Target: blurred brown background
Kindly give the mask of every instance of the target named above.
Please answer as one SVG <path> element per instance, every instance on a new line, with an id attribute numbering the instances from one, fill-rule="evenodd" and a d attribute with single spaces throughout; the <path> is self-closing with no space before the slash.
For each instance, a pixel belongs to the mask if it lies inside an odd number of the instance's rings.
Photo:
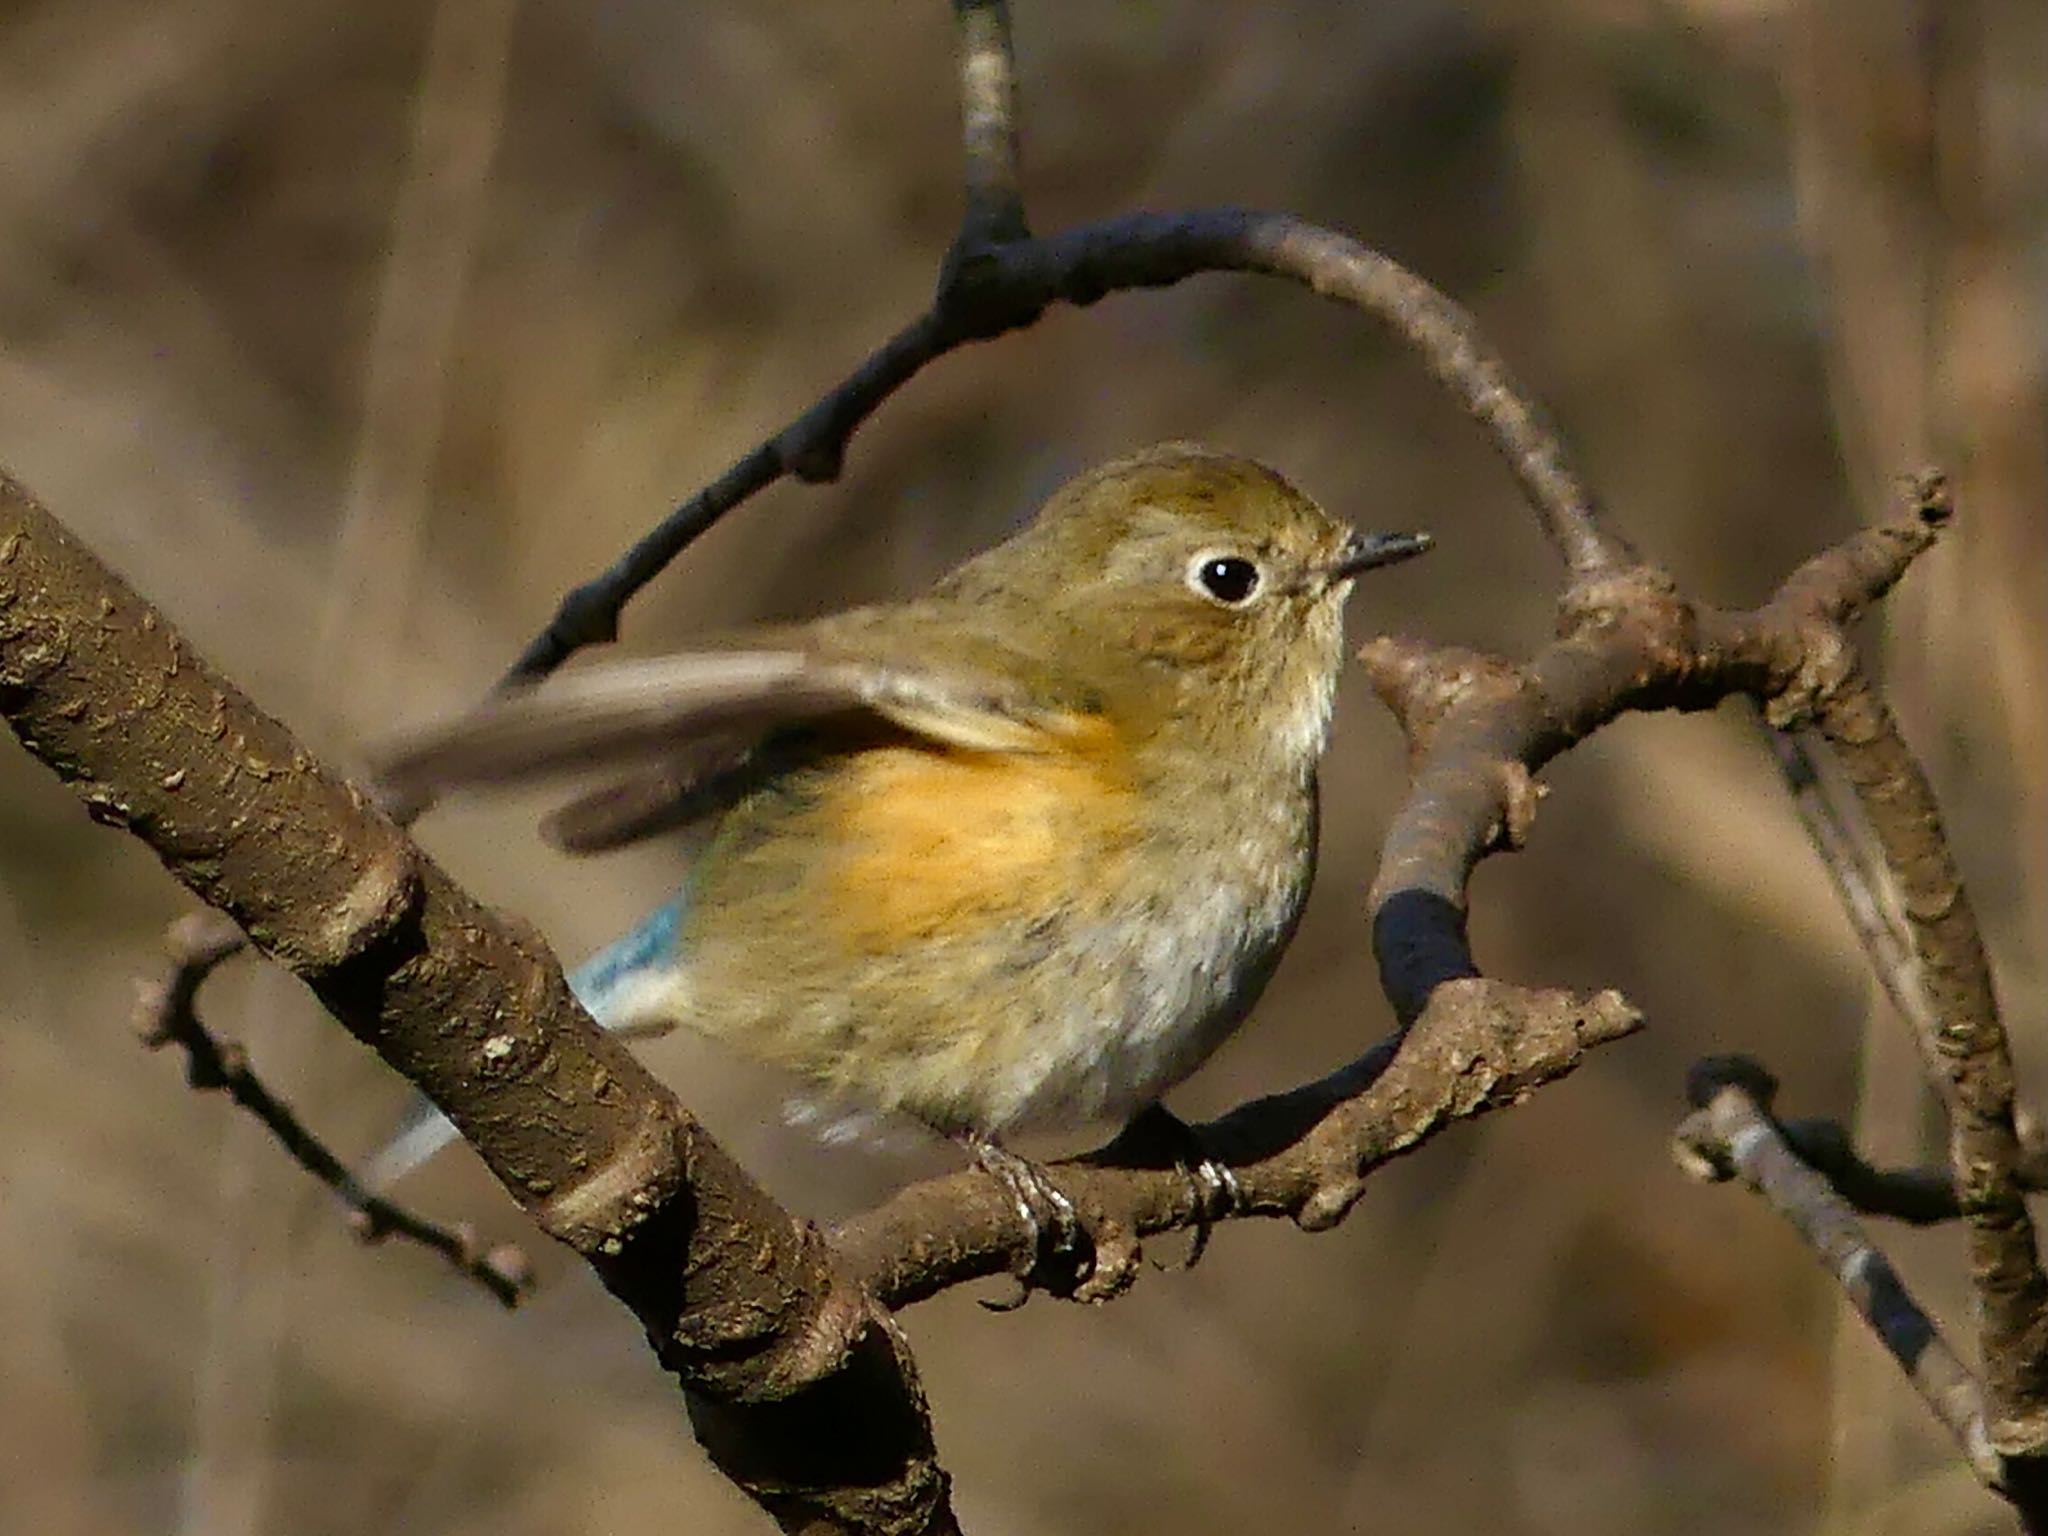
<path id="1" fill-rule="evenodd" d="M 573 582 L 805 403 L 922 302 L 959 205 L 946 7 L 760 0 L 43 2 L 0 10 L 0 456 L 263 702 L 343 761 L 383 725 L 473 698 Z M 1379 243 L 1469 302 L 1562 422 L 1621 525 L 1706 597 L 1752 601 L 1793 561 L 1881 509 L 1890 476 L 1936 456 L 1957 472 L 1963 521 L 1887 611 L 1880 647 L 1986 913 L 2025 1077 L 2039 1087 L 2048 947 L 2048 535 L 2041 366 L 2048 14 L 2035 0 L 1411 0 L 1056 6 L 1019 0 L 1028 192 L 1039 228 L 1133 207 L 1228 202 L 1287 208 Z M 1102 1312 L 1042 1303 L 997 1319 L 958 1293 L 909 1314 L 964 1518 L 982 1536 L 1073 1531 L 1956 1532 L 2005 1528 L 1801 1249 L 1746 1196 L 1685 1184 L 1664 1155 L 1685 1064 L 1708 1049 L 1754 1049 L 1785 1074 L 1789 1111 L 1849 1115 L 1888 1157 L 1927 1146 L 1926 1097 L 1744 720 L 1632 720 L 1558 766 L 1533 848 L 1479 877 L 1479 953 L 1503 975 L 1627 990 L 1654 1025 L 1519 1111 L 1453 1134 L 1387 1173 L 1337 1234 L 1232 1226 L 1196 1273 L 1155 1276 Z M 416 1251 L 357 1248 L 326 1201 L 245 1122 L 132 1041 L 128 989 L 183 899 L 133 841 L 94 830 L 54 780 L 0 747 L 0 1303 L 15 1323 L 0 1381 L 0 1530 L 80 1533 L 751 1532 L 764 1525 L 708 1468 L 632 1325 L 569 1260 L 544 1251 L 541 1297 L 510 1316 Z M 1353 625 L 1524 650 L 1546 634 L 1553 565 L 1480 436 L 1364 321 L 1282 286 L 1214 277 L 1075 313 L 940 363 L 858 437 L 840 486 L 776 488 L 716 530 L 629 613 L 628 646 L 905 591 L 999 534 L 1066 472 L 1151 439 L 1187 436 L 1266 457 L 1362 524 L 1432 527 L 1441 552 L 1361 592 Z M 1192 1116 L 1321 1072 L 1385 1030 L 1359 910 L 1402 761 L 1388 721 L 1354 681 L 1327 772 L 1324 882 L 1260 1019 L 1175 1101 Z M 481 894 L 535 919 L 572 960 L 637 914 L 675 874 L 666 850 L 580 865 L 544 853 L 519 802 L 437 812 L 424 835 Z M 402 1103 L 401 1088 L 283 983 L 245 964 L 209 992 L 211 1014 L 339 1145 L 368 1147 Z M 819 1152 L 776 1125 L 777 1088 L 673 1040 L 648 1055 L 788 1202 L 821 1216 L 856 1208 L 940 1158 Z M 457 1152 L 408 1186 L 430 1208 L 524 1237 L 504 1198 Z M 1886 1234 L 1921 1293 L 1966 1337 L 1955 1239 Z"/>

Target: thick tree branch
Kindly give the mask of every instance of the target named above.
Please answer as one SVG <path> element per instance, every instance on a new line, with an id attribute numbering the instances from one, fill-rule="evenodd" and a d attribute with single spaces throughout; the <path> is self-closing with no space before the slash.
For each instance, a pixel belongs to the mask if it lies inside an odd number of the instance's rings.
<path id="1" fill-rule="evenodd" d="M 197 658 L 159 615 L 86 552 L 14 482 L 0 479 L 0 713 L 28 749 L 77 790 L 93 818 L 141 836 L 183 884 L 233 917 L 260 949 L 305 981 L 336 1019 L 438 1103 L 541 1228 L 576 1249 L 641 1319 L 660 1358 L 694 1394 L 709 1446 L 729 1473 L 790 1526 L 897 1535 L 955 1529 L 912 1361 L 892 1322 L 834 1264 L 821 1238 L 764 1194 L 621 1045 L 602 1034 L 577 1005 L 539 939 L 475 903 L 349 783 L 323 770 L 285 731 Z M 787 1432 L 815 1421 L 832 1434 Z"/>

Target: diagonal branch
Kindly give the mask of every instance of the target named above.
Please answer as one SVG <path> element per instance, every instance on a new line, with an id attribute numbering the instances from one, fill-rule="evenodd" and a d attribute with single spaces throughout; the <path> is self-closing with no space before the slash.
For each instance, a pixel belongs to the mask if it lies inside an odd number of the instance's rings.
<path id="1" fill-rule="evenodd" d="M 172 961 L 167 975 L 138 985 L 136 1020 L 144 1044 L 154 1050 L 174 1043 L 185 1053 L 188 1083 L 195 1089 L 223 1091 L 264 1125 L 292 1159 L 327 1186 L 345 1206 L 362 1241 L 373 1244 L 395 1234 L 441 1255 L 458 1273 L 476 1282 L 507 1307 L 516 1306 L 532 1285 L 531 1266 L 520 1249 L 510 1245 L 485 1246 L 468 1227 L 449 1228 L 427 1220 L 363 1186 L 342 1163 L 254 1073 L 241 1046 L 217 1038 L 200 1019 L 195 1006 L 199 988 L 220 964 L 247 946 L 243 932 L 216 913 L 202 911 L 173 922 L 167 936 Z"/>
<path id="2" fill-rule="evenodd" d="M 1688 1096 L 1695 1110 L 1678 1128 L 1673 1149 L 1686 1172 L 1711 1182 L 1737 1177 L 1765 1198 L 1811 1248 L 1935 1416 L 1952 1434 L 1970 1467 L 1989 1488 L 2005 1490 L 2004 1462 L 1990 1443 L 1982 1388 L 1908 1291 L 1885 1256 L 1868 1239 L 1848 1202 L 1792 1148 L 1770 1109 L 1777 1083 L 1759 1065 L 1741 1058 L 1714 1058 L 1696 1065 L 1688 1079 Z"/>
<path id="3" fill-rule="evenodd" d="M 0 715 L 32 753 L 77 790 L 93 818 L 141 836 L 185 886 L 232 917 L 256 946 L 305 982 L 341 1023 L 448 1112 L 496 1176 L 544 1231 L 573 1247 L 645 1325 L 657 1354 L 690 1393 L 702 1436 L 726 1473 L 791 1525 L 890 1536 L 956 1530 L 913 1362 L 893 1323 L 840 1269 L 816 1232 L 775 1205 L 622 1045 L 601 1033 L 578 1006 L 539 939 L 474 902 L 354 786 L 322 769 L 288 733 L 194 655 L 161 616 L 103 567 L 17 485 L 0 477 Z"/>
<path id="4" fill-rule="evenodd" d="M 1919 1037 L 1927 1037 L 1935 1027 L 1910 929 L 1896 889 L 1851 796 L 1845 805 L 1839 785 L 1840 767 L 1828 745 L 1812 727 L 1781 732 L 1765 726 L 1763 732 L 1801 820 L 1885 994 Z"/>
<path id="5" fill-rule="evenodd" d="M 1949 1110 L 1951 1159 L 1969 1238 L 1971 1276 L 1980 1307 L 1993 1443 L 2007 1456 L 2048 1455 L 2048 1278 L 2043 1275 L 2021 1172 L 2026 1159 L 2015 1125 L 2013 1067 L 1974 911 L 1949 853 L 1931 790 L 1874 687 L 1852 672 L 1819 707 L 1819 722 L 1856 788 L 1900 888 L 1933 1014 L 1933 1029 L 1919 1034 L 1923 1055 Z"/>
<path id="6" fill-rule="evenodd" d="M 1932 789 L 1881 697 L 1861 671 L 1841 628 L 1850 611 L 1809 566 L 1787 583 L 1766 610 L 1783 650 L 1777 664 L 1792 668 L 1788 684 L 1767 704 L 1766 718 L 1779 727 L 1812 719 L 1839 761 L 1896 889 L 1926 1006 L 1906 1009 L 1931 1080 L 1941 1092 L 1950 1120 L 1950 1161 L 1968 1234 L 1971 1277 L 1981 1317 L 1991 1441 L 2004 1456 L 2048 1463 L 2048 1284 L 2024 1198 L 2027 1155 L 2016 1126 L 2012 1061 L 1979 925 L 1948 846 Z M 1953 515 L 1946 482 L 1931 472 L 1918 480 L 1912 494 L 1923 520 L 1935 527 Z"/>

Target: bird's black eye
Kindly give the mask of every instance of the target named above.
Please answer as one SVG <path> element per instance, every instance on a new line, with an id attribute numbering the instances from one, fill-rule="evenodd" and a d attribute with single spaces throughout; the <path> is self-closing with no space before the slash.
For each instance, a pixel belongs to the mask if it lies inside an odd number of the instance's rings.
<path id="1" fill-rule="evenodd" d="M 1208 554 L 1197 558 L 1190 571 L 1190 583 L 1201 595 L 1226 606 L 1236 607 L 1247 603 L 1257 592 L 1261 583 L 1261 572 L 1254 562 L 1241 556 Z"/>

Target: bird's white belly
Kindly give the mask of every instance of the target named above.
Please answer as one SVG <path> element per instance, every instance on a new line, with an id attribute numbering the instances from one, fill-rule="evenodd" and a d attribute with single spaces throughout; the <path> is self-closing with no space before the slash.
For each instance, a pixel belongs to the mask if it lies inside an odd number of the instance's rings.
<path id="1" fill-rule="evenodd" d="M 1261 834 L 1211 860 L 1174 862 L 1172 884 L 1145 893 L 1125 910 L 1072 939 L 1067 963 L 1056 968 L 1059 993 L 1034 1011 L 1040 1023 L 1006 1066 L 988 1109 L 993 1128 L 1127 1120 L 1193 1072 L 1244 1020 L 1292 931 L 1306 897 L 1314 859 L 1301 815 L 1286 807 L 1261 808 Z"/>

